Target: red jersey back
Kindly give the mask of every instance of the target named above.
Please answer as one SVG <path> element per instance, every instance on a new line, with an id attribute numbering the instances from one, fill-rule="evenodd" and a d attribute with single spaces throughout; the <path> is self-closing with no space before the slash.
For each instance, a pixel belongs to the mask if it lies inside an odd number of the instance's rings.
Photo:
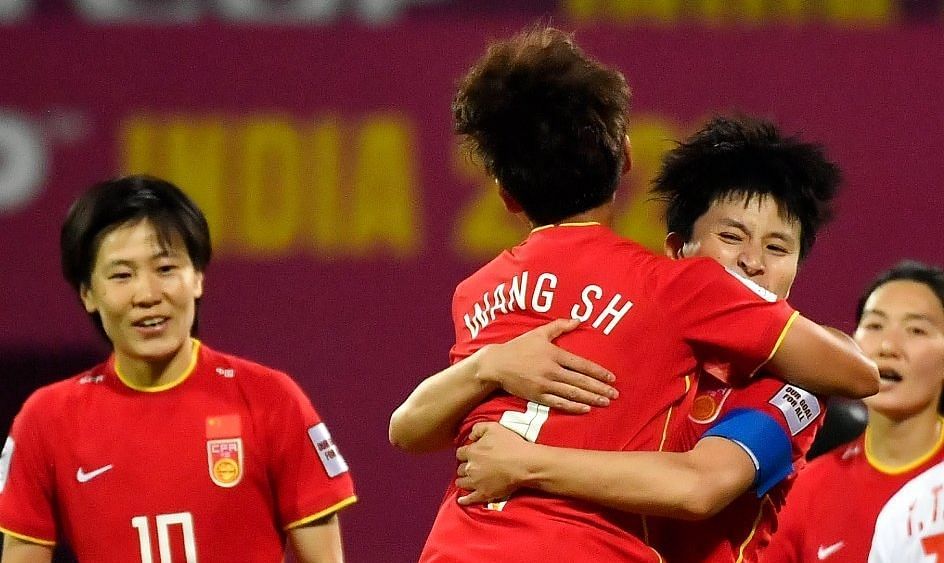
<path id="1" fill-rule="evenodd" d="M 564 348 L 594 360 L 616 373 L 620 397 L 609 406 L 581 416 L 568 415 L 504 394 L 497 394 L 474 410 L 463 422 L 456 444 L 464 443 L 475 422 L 498 421 L 530 440 L 549 445 L 598 450 L 660 450 L 675 408 L 692 388 L 698 361 L 724 363 L 734 379 L 744 380 L 769 358 L 794 312 L 784 301 L 777 302 L 761 289 L 735 277 L 709 258 L 675 261 L 661 257 L 597 224 L 556 226 L 536 229 L 524 243 L 504 253 L 459 285 L 452 306 L 457 338 L 451 360 L 464 358 L 486 344 L 503 342 L 556 318 L 577 318 L 584 324 L 557 340 Z M 576 501 L 522 489 L 505 503 L 463 508 L 455 503 L 460 492 L 450 486 L 420 560 L 427 561 L 544 561 L 549 554 L 566 561 L 659 561 L 659 555 L 645 544 L 642 518 Z"/>
<path id="2" fill-rule="evenodd" d="M 762 413 L 774 420 L 790 446 L 793 471 L 798 471 L 806 464 L 805 457 L 823 421 L 824 409 L 822 402 L 814 395 L 769 375 L 760 375 L 743 388 L 732 388 L 709 376 L 702 376 L 689 414 L 681 423 L 676 444 L 680 452 L 692 449 L 706 432 L 729 413 L 745 409 Z M 662 519 L 654 522 L 658 539 L 656 543 L 667 562 L 704 563 L 756 563 L 761 549 L 769 543 L 772 530 L 776 528 L 777 515 L 795 478 L 795 473 L 779 482 L 759 497 L 754 490 L 746 492 L 713 517 L 696 522 Z M 751 451 L 752 459 L 760 458 Z"/>
<path id="3" fill-rule="evenodd" d="M 175 383 L 146 391 L 128 387 L 114 370 L 114 358 L 82 374 L 39 390 L 28 399 L 15 421 L 2 458 L 6 471 L 0 481 L 0 525 L 5 532 L 33 542 L 50 544 L 65 538 L 81 561 L 111 562 L 222 561 L 283 561 L 285 530 L 331 513 L 355 501 L 348 468 L 310 402 L 287 375 L 232 356 L 221 354 L 197 343 L 188 373 Z"/>
<path id="4" fill-rule="evenodd" d="M 944 460 L 944 432 L 934 449 L 920 459 L 904 467 L 886 467 L 870 458 L 866 449 L 866 437 L 861 437 L 814 460 L 799 474 L 778 520 L 778 528 L 774 533 L 769 547 L 762 552 L 761 561 L 767 563 L 814 562 L 825 561 L 829 563 L 861 563 L 867 561 L 877 517 L 893 495 L 904 485 L 936 464 Z"/>

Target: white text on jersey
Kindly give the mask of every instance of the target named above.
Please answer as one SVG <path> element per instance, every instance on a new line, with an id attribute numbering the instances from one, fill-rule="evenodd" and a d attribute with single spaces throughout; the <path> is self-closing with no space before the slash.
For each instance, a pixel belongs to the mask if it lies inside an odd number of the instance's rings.
<path id="1" fill-rule="evenodd" d="M 551 309 L 555 295 L 554 291 L 558 285 L 558 277 L 554 274 L 545 272 L 536 277 L 533 286 L 529 285 L 529 272 L 525 271 L 513 277 L 511 281 L 498 284 L 492 292 L 485 292 L 480 302 L 475 303 L 473 310 L 463 316 L 464 322 L 474 340 L 483 329 L 496 319 L 496 315 L 529 309 L 538 313 L 547 313 Z M 571 318 L 584 322 L 593 318 L 592 327 L 598 329 L 606 322 L 602 332 L 608 336 L 634 304 L 617 292 L 607 301 L 604 288 L 590 283 L 580 293 L 580 302 L 573 304 L 570 310 Z M 597 307 L 605 302 L 607 303 L 597 313 Z"/>

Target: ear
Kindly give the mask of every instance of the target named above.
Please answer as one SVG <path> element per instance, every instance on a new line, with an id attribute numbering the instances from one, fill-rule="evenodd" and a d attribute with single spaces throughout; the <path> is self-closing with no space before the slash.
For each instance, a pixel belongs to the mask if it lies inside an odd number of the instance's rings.
<path id="1" fill-rule="evenodd" d="M 624 139 L 624 144 L 623 148 L 624 154 L 624 161 L 622 169 L 621 174 L 624 175 L 630 172 L 632 168 L 631 143 L 627 134 Z"/>
<path id="2" fill-rule="evenodd" d="M 675 232 L 670 232 L 666 237 L 664 244 L 664 252 L 667 257 L 674 259 L 679 259 L 684 258 L 684 242 L 682 236 Z"/>
<path id="3" fill-rule="evenodd" d="M 97 306 L 92 295 L 91 289 L 88 285 L 82 284 L 80 287 L 79 292 L 80 298 L 86 311 L 91 314 L 97 312 Z"/>
<path id="4" fill-rule="evenodd" d="M 200 271 L 195 271 L 194 276 L 194 295 L 196 299 L 202 298 L 203 290 L 204 274 Z"/>
<path id="5" fill-rule="evenodd" d="M 499 184 L 498 188 L 499 194 L 503 202 L 505 207 L 509 212 L 514 214 L 521 213 L 523 210 L 522 206 L 517 202 L 511 194 L 510 194 Z"/>

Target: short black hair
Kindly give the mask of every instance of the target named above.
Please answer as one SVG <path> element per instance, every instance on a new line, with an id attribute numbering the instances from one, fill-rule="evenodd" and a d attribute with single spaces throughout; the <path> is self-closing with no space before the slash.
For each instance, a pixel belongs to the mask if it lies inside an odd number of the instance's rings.
<path id="1" fill-rule="evenodd" d="M 861 321 L 866 303 L 871 295 L 882 286 L 892 281 L 909 281 L 922 284 L 929 288 L 936 296 L 943 310 L 944 308 L 944 269 L 906 258 L 894 266 L 879 273 L 868 285 L 859 298 L 856 309 L 856 325 Z M 944 415 L 944 394 L 941 394 L 938 405 L 938 412 Z"/>
<path id="2" fill-rule="evenodd" d="M 452 105 L 455 131 L 464 137 L 474 153 L 481 158 L 487 170 L 522 207 L 528 218 L 539 225 L 550 224 L 599 206 L 610 200 L 618 186 L 623 166 L 630 92 L 623 75 L 589 57 L 574 42 L 571 36 L 557 29 L 538 26 L 525 31 L 507 40 L 495 42 L 462 79 Z"/>
<path id="3" fill-rule="evenodd" d="M 926 285 L 936 296 L 940 302 L 942 309 L 944 309 L 944 270 L 915 260 L 905 259 L 892 267 L 879 273 L 869 284 L 859 298 L 856 310 L 856 324 L 860 321 L 864 312 L 865 305 L 870 296 L 880 287 L 887 283 L 894 281 L 910 281 Z"/>
<path id="4" fill-rule="evenodd" d="M 720 117 L 713 118 L 697 132 L 665 154 L 659 174 L 654 181 L 653 194 L 666 203 L 665 219 L 667 231 L 678 233 L 686 242 L 692 238 L 694 224 L 715 202 L 731 197 L 747 196 L 748 200 L 770 196 L 776 201 L 784 217 L 800 222 L 800 259 L 805 258 L 814 244 L 818 230 L 832 217 L 831 203 L 838 191 L 842 179 L 840 169 L 826 157 L 824 149 L 820 145 L 805 142 L 794 136 L 784 136 L 775 125 L 767 121 L 746 116 Z"/>
<path id="5" fill-rule="evenodd" d="M 167 246 L 178 235 L 186 246 L 189 257 L 196 271 L 203 273 L 211 260 L 212 250 L 209 228 L 204 214 L 182 190 L 170 182 L 146 175 L 132 175 L 95 184 L 83 193 L 72 205 L 62 226 L 60 234 L 61 268 L 64 278 L 79 293 L 91 284 L 91 276 L 103 237 L 117 228 L 147 220 L 153 224 L 162 245 Z M 92 320 L 101 334 L 105 334 L 98 313 L 92 313 Z M 196 331 L 196 318 L 192 330 Z"/>

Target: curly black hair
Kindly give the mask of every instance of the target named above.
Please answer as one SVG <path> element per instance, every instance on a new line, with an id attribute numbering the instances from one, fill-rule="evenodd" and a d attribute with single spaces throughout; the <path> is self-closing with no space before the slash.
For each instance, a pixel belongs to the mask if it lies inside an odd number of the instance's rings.
<path id="1" fill-rule="evenodd" d="M 832 217 L 831 204 L 837 193 L 842 180 L 840 168 L 826 157 L 824 149 L 820 145 L 805 142 L 794 136 L 785 136 L 770 122 L 745 116 L 715 117 L 697 132 L 666 154 L 659 173 L 654 181 L 653 192 L 656 198 L 666 202 L 665 220 L 668 231 L 677 233 L 686 241 L 690 240 L 695 222 L 717 201 L 730 197 L 760 198 L 770 196 L 777 202 L 783 216 L 800 222 L 800 259 L 805 258 L 814 244 L 818 230 Z"/>

